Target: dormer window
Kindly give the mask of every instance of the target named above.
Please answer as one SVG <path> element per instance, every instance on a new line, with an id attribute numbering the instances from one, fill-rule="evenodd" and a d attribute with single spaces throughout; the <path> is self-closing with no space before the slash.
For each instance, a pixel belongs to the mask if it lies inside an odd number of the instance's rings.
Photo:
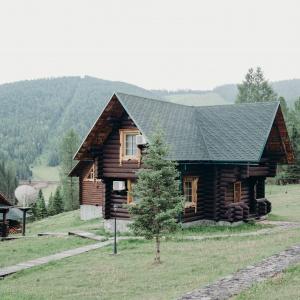
<path id="1" fill-rule="evenodd" d="M 136 143 L 136 136 L 139 135 L 139 131 L 136 130 L 120 129 L 120 163 L 121 165 L 122 161 L 131 160 L 135 160 L 139 161 L 140 157 L 140 151 Z"/>

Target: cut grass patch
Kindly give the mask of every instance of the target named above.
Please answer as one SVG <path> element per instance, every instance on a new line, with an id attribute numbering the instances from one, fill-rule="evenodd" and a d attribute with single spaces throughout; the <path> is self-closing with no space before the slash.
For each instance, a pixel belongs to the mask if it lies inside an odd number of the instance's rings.
<path id="1" fill-rule="evenodd" d="M 25 238 L 14 240 L 9 240 L 0 242 L 0 268 L 12 265 L 29 260 L 53 254 L 62 251 L 90 244 L 92 243 L 92 241 L 75 237 L 70 237 L 43 237 Z"/>

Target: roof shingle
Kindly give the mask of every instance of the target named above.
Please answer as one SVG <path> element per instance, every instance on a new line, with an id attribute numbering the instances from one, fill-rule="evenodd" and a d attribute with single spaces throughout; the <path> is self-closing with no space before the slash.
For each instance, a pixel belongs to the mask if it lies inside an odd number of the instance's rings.
<path id="1" fill-rule="evenodd" d="M 279 102 L 271 102 L 242 104 L 198 107 L 188 106 L 120 93 L 115 94 L 124 107 L 127 112 L 144 135 L 149 138 L 156 128 L 162 128 L 165 134 L 166 142 L 169 146 L 170 150 L 170 159 L 181 161 L 193 161 L 234 162 L 259 162 L 277 112 L 279 106 Z"/>

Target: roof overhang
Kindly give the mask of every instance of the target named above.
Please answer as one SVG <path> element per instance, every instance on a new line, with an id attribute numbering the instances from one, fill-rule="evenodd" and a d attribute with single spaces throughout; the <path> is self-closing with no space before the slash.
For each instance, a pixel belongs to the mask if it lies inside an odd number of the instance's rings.
<path id="1" fill-rule="evenodd" d="M 79 177 L 81 175 L 82 171 L 82 169 L 83 169 L 90 164 L 93 163 L 93 160 L 81 160 L 83 161 L 78 161 L 76 165 L 72 168 L 68 175 L 68 177 Z"/>
<path id="2" fill-rule="evenodd" d="M 3 204 L 1 205 L 11 207 L 12 205 L 1 192 L 0 195 L 0 205 Z"/>

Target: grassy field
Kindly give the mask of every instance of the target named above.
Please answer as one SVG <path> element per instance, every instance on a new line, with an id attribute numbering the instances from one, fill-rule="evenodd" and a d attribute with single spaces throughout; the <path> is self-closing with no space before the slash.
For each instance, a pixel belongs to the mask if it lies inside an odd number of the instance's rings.
<path id="1" fill-rule="evenodd" d="M 76 211 L 67 212 L 34 222 L 28 224 L 27 229 L 27 234 L 35 234 L 41 232 L 67 232 L 73 230 L 82 230 L 94 232 L 97 232 L 97 234 L 105 234 L 103 227 L 103 219 L 96 219 L 85 221 L 80 220 L 79 210 L 74 210 Z"/>
<path id="2" fill-rule="evenodd" d="M 288 185 L 284 186 L 272 185 L 267 185 L 266 193 L 266 197 L 272 202 L 272 212 L 268 219 L 274 220 L 300 221 L 300 185 Z"/>
<path id="3" fill-rule="evenodd" d="M 33 180 L 37 180 L 54 181 L 58 181 L 59 179 L 59 171 L 58 167 L 52 167 L 45 165 L 47 164 L 40 163 L 42 164 L 36 164 L 32 169 L 33 177 L 32 175 Z"/>
<path id="4" fill-rule="evenodd" d="M 75 237 L 34 237 L 36 238 L 16 239 L 18 240 L 4 241 L 0 242 L 0 268 L 11 265 L 28 260 L 37 258 L 55 253 L 61 251 L 78 247 L 92 243 L 88 240 Z"/>
<path id="5" fill-rule="evenodd" d="M 300 298 L 299 285 L 300 287 L 300 265 L 298 265 L 288 269 L 288 270 L 278 275 L 270 280 L 263 283 L 255 286 L 245 292 L 234 298 L 234 300 L 248 300 L 252 299 L 259 300 L 267 300 L 265 299 L 279 300 L 283 299 L 290 300 L 299 300 Z"/>
<path id="6" fill-rule="evenodd" d="M 195 241 L 168 241 L 162 243 L 162 256 L 163 264 L 157 266 L 152 264 L 153 258 L 153 243 L 145 241 L 122 241 L 119 246 L 119 255 L 115 257 L 110 255 L 111 247 L 97 250 L 45 266 L 25 271 L 0 281 L 1 299 L 142 299 L 173 299 L 186 292 L 213 281 L 235 271 L 240 268 L 259 261 L 264 258 L 282 250 L 288 246 L 300 242 L 300 230 L 291 230 L 274 235 L 243 238 L 231 238 L 219 240 Z"/>
<path id="7" fill-rule="evenodd" d="M 0 299 L 10 300 L 15 299 L 133 299 L 173 299 L 184 293 L 214 281 L 239 269 L 285 249 L 289 246 L 300 243 L 300 231 L 295 228 L 272 235 L 245 237 L 232 237 L 220 239 L 197 241 L 189 241 L 180 239 L 180 234 L 175 235 L 178 240 L 167 240 L 162 243 L 162 264 L 158 266 L 152 264 L 154 246 L 152 242 L 146 241 L 123 241 L 119 243 L 119 256 L 111 256 L 111 246 L 43 266 L 21 272 L 0 281 Z M 300 279 L 300 267 L 286 272 L 279 281 L 274 280 L 255 287 L 244 294 L 240 295 L 238 299 L 299 299 L 299 292 L 297 298 L 293 298 L 293 292 Z M 85 222 L 79 220 L 78 211 L 63 214 L 30 224 L 28 229 L 31 234 L 41 231 L 63 231 L 63 229 L 82 229 L 101 233 L 103 229 L 100 220 Z M 297 214 L 300 210 L 296 205 L 300 186 L 281 187 L 273 186 L 268 188 L 267 196 L 273 203 L 273 212 L 272 218 L 298 221 Z M 261 229 L 266 227 L 260 224 L 248 224 L 235 227 L 204 227 L 192 228 L 184 230 L 183 234 L 199 235 L 236 233 Z M 272 287 L 275 283 L 279 292 L 273 292 Z"/>

